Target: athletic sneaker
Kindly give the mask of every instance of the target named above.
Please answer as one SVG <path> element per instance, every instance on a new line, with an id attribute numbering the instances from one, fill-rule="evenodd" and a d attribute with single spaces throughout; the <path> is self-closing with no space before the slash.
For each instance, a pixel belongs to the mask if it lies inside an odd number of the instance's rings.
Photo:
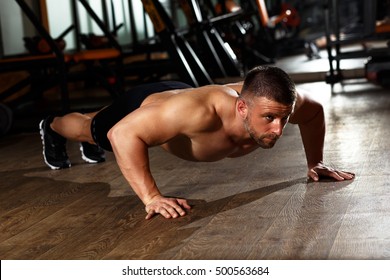
<path id="1" fill-rule="evenodd" d="M 53 170 L 67 168 L 71 166 L 66 150 L 66 139 L 52 130 L 50 127 L 50 123 L 53 121 L 53 117 L 51 116 L 42 120 L 39 125 L 40 131 L 43 147 L 43 154 L 45 163 Z"/>
<path id="2" fill-rule="evenodd" d="M 88 143 L 89 142 L 84 142 L 80 143 L 80 148 L 82 159 L 88 163 L 100 163 L 105 161 L 105 153 L 103 149 L 96 145 Z"/>

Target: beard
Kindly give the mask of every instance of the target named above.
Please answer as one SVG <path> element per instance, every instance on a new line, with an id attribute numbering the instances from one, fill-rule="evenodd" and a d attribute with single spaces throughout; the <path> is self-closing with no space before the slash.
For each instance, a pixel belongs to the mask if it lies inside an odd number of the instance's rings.
<path id="1" fill-rule="evenodd" d="M 276 142 L 279 138 L 280 137 L 273 133 L 266 134 L 256 135 L 253 128 L 251 127 L 247 118 L 245 119 L 244 120 L 244 126 L 247 132 L 253 141 L 255 141 L 261 148 L 268 149 L 272 148 L 275 144 Z"/>

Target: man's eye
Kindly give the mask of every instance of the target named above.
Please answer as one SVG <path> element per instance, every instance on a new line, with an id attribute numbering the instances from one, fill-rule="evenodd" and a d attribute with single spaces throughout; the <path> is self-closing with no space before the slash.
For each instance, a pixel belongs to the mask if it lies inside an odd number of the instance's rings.
<path id="1" fill-rule="evenodd" d="M 266 116 L 266 119 L 269 121 L 273 121 L 274 119 L 274 117 L 272 116 Z"/>

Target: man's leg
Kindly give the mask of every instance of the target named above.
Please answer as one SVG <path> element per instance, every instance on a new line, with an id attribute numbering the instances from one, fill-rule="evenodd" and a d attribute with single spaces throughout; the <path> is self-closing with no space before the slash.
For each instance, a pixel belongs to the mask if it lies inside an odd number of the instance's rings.
<path id="1" fill-rule="evenodd" d="M 66 115 L 62 117 L 56 117 L 51 124 L 52 130 L 61 135 L 67 139 L 75 141 L 80 142 L 80 150 L 82 159 L 88 163 L 99 163 L 105 161 L 105 154 L 103 149 L 96 145 L 91 134 L 91 122 L 93 118 L 98 112 L 94 112 L 92 113 L 83 114 L 79 113 L 71 113 Z"/>
<path id="2" fill-rule="evenodd" d="M 43 154 L 45 163 L 52 169 L 59 169 L 71 167 L 71 164 L 66 151 L 66 141 L 67 139 L 80 142 L 80 148 L 82 159 L 89 163 L 94 163 L 103 162 L 105 159 L 104 152 L 100 147 L 96 146 L 91 135 L 90 127 L 92 118 L 96 115 L 97 112 L 85 114 L 77 113 L 72 113 L 59 117 L 48 117 L 40 122 L 40 131 L 43 144 Z"/>
<path id="3" fill-rule="evenodd" d="M 66 153 L 66 149 L 65 145 L 67 139 L 77 141 L 82 143 L 81 150 L 83 159 L 89 162 L 99 162 L 104 161 L 104 153 L 101 148 L 108 151 L 112 151 L 111 145 L 107 137 L 107 133 L 111 127 L 127 115 L 138 108 L 146 97 L 156 92 L 160 92 L 168 90 L 190 88 L 190 86 L 181 82 L 171 81 L 161 82 L 137 86 L 115 99 L 112 104 L 97 112 L 87 114 L 73 113 L 68 114 L 62 117 L 49 117 L 41 121 L 40 128 L 44 149 L 44 156 L 45 162 L 51 169 L 58 169 L 70 167 L 70 162 Z M 87 155 L 93 153 L 97 159 Z"/>
<path id="4" fill-rule="evenodd" d="M 50 127 L 53 131 L 57 133 L 63 137 L 69 140 L 80 142 L 88 142 L 92 144 L 95 144 L 93 139 L 91 135 L 91 130 L 90 130 L 92 118 L 97 112 L 88 114 L 74 113 L 70 113 L 61 117 L 54 117 L 53 121 L 51 122 Z"/>

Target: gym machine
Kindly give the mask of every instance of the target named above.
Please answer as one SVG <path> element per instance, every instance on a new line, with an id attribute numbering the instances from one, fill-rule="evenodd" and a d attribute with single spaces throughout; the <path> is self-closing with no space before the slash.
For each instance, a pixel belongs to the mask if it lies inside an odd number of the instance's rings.
<path id="1" fill-rule="evenodd" d="M 380 84 L 390 84 L 389 68 L 390 54 L 390 47 L 389 43 L 390 31 L 390 24 L 378 25 L 376 13 L 377 11 L 377 1 L 355 1 L 356 5 L 361 4 L 361 23 L 355 26 L 353 32 L 345 33 L 341 32 L 340 0 L 324 0 L 325 23 L 326 45 L 329 63 L 329 71 L 326 77 L 326 82 L 333 85 L 344 80 L 340 65 L 340 61 L 345 59 L 362 58 L 368 58 L 368 62 L 365 66 L 366 70 L 366 77 L 369 81 L 373 81 Z M 364 45 L 368 41 L 380 41 L 378 40 L 387 41 L 387 47 L 382 47 L 369 49 Z M 362 50 L 342 51 L 342 47 L 351 44 L 358 44 L 362 45 Z"/>
<path id="2" fill-rule="evenodd" d="M 210 18 L 205 17 L 202 12 L 199 1 L 195 0 L 189 1 L 183 0 L 179 0 L 180 6 L 186 16 L 189 28 L 185 37 L 193 37 L 192 44 L 200 56 L 202 61 L 208 61 L 207 69 L 213 79 L 216 78 L 232 77 L 242 76 L 241 67 L 234 52 L 227 41 L 225 43 L 216 26 L 229 22 L 234 21 L 242 16 L 242 10 L 239 10 L 232 13 L 221 14 L 221 15 Z"/>
<path id="3" fill-rule="evenodd" d="M 74 73 L 69 71 L 70 78 L 73 80 L 83 80 L 91 84 L 97 83 L 110 93 L 110 95 L 114 98 L 121 94 L 124 86 L 123 77 L 123 52 L 122 47 L 115 38 L 115 33 L 122 25 L 115 26 L 113 32 L 108 29 L 108 24 L 101 20 L 86 0 L 71 0 L 72 7 L 73 21 L 74 22 L 76 37 L 76 50 L 72 54 L 72 61 L 77 64 L 82 63 L 85 67 L 85 71 L 79 71 Z M 78 13 L 78 7 L 77 2 L 83 6 L 87 13 L 98 26 L 104 35 L 102 36 L 97 36 L 93 34 L 81 34 Z M 84 44 L 85 48 L 82 48 L 81 44 Z M 104 8 L 104 3 L 101 4 Z"/>
<path id="4" fill-rule="evenodd" d="M 244 72 L 249 69 L 257 65 L 274 63 L 277 57 L 290 53 L 298 51 L 306 51 L 307 55 L 309 59 L 318 57 L 318 49 L 313 48 L 311 52 L 307 52 L 308 47 L 313 47 L 309 38 L 300 38 L 299 34 L 301 22 L 302 21 L 299 13 L 293 6 L 283 1 L 272 1 L 275 5 L 275 9 L 269 9 L 268 4 L 271 1 L 259 0 L 238 1 L 230 0 L 218 0 L 217 5 L 213 5 L 212 0 L 203 0 L 204 5 L 212 15 L 231 14 L 240 11 L 242 15 L 225 25 L 218 25 L 218 29 L 221 29 L 224 39 L 230 43 L 236 52 L 243 66 Z"/>
<path id="5" fill-rule="evenodd" d="M 85 0 L 72 0 L 73 14 L 75 23 L 69 27 L 55 40 L 51 37 L 43 23 L 36 15 L 32 8 L 23 0 L 15 0 L 23 13 L 34 27 L 38 35 L 31 38 L 23 38 L 29 54 L 0 58 L 0 72 L 20 72 L 27 73 L 27 76 L 0 92 L 0 97 L 2 120 L 0 134 L 6 133 L 12 122 L 12 112 L 17 110 L 19 106 L 30 101 L 35 101 L 41 98 L 44 92 L 58 86 L 60 91 L 60 109 L 64 114 L 70 110 L 70 104 L 68 86 L 69 82 L 81 81 L 85 82 L 92 81 L 97 83 L 108 91 L 113 98 L 122 93 L 121 77 L 123 77 L 121 70 L 122 62 L 121 47 L 115 39 Z M 81 47 L 76 5 L 77 1 L 81 3 L 99 27 L 103 30 L 105 37 L 109 38 L 109 45 L 104 48 L 90 49 L 82 49 Z M 74 52 L 64 51 L 65 45 L 64 37 L 73 30 L 77 33 L 77 48 Z M 77 65 L 83 65 L 76 70 L 72 68 Z M 43 0 L 40 5 L 45 5 Z"/>
<path id="6" fill-rule="evenodd" d="M 277 3 L 278 10 L 276 14 L 272 16 L 269 15 L 268 9 L 265 0 L 254 0 L 258 11 L 258 16 L 260 28 L 257 39 L 260 45 L 263 45 L 263 48 L 269 57 L 273 59 L 282 54 L 283 55 L 297 51 L 303 50 L 309 59 L 319 58 L 319 49 L 313 41 L 318 35 L 316 34 L 311 34 L 311 30 L 307 33 L 301 34 L 301 27 L 303 20 L 301 17 L 300 13 L 291 3 L 284 1 L 273 1 Z M 304 3 L 294 3 L 303 9 Z"/>
<path id="7" fill-rule="evenodd" d="M 196 85 L 204 84 L 212 82 L 204 68 L 200 65 L 190 67 L 190 61 L 195 59 L 193 54 L 195 53 L 180 34 L 177 33 L 173 23 L 159 2 L 153 3 L 143 3 L 142 21 L 135 22 L 136 13 L 133 9 L 133 4 L 131 0 L 128 0 L 128 11 L 130 23 L 129 25 L 130 29 L 131 43 L 128 45 L 122 45 L 123 69 L 123 75 L 127 85 L 149 82 L 154 82 L 159 80 L 165 76 L 173 74 L 189 84 Z M 155 29 L 158 30 L 157 35 L 150 35 L 147 28 L 147 20 L 148 14 Z M 142 27 L 142 23 L 144 28 L 144 34 L 145 39 L 139 39 L 138 27 Z M 113 22 L 112 26 L 116 27 L 114 7 L 111 0 L 111 6 Z M 160 30 L 156 18 L 164 21 L 164 30 Z"/>
<path id="8" fill-rule="evenodd" d="M 142 21 L 136 22 L 135 18 L 136 14 L 133 7 L 132 1 L 128 0 L 128 9 L 130 24 L 131 45 L 123 45 L 124 67 L 124 74 L 126 78 L 126 84 L 135 84 L 159 81 L 162 77 L 175 73 L 177 69 L 169 58 L 161 41 L 158 35 L 154 35 L 149 34 L 147 26 L 147 18 L 148 16 L 143 7 L 142 14 Z M 137 27 L 145 28 L 143 34 L 144 39 L 139 38 Z"/>
<path id="9" fill-rule="evenodd" d="M 12 106 L 22 99 L 31 99 L 38 98 L 42 92 L 56 85 L 59 85 L 62 110 L 67 111 L 69 107 L 69 99 L 67 85 L 67 68 L 66 63 L 71 59 L 64 54 L 58 45 L 42 25 L 40 21 L 29 6 L 22 0 L 15 0 L 39 34 L 41 39 L 37 43 L 44 45 L 45 53 L 41 54 L 36 53 L 29 55 L 10 57 L 0 59 L 0 71 L 5 72 L 28 71 L 28 76 L 0 93 L 0 102 L 4 102 L 17 92 L 30 85 L 30 92 L 21 97 L 19 97 L 11 102 L 7 102 L 7 106 Z"/>
<path id="10" fill-rule="evenodd" d="M 196 87 L 199 86 L 213 83 L 213 81 L 196 53 L 184 36 L 177 31 L 172 21 L 162 5 L 158 0 L 142 0 L 143 5 L 151 20 L 158 36 L 169 55 L 171 62 L 174 66 L 182 81 Z"/>
<path id="11" fill-rule="evenodd" d="M 252 67 L 263 64 L 269 64 L 274 62 L 273 60 L 264 49 L 264 44 L 259 42 L 258 38 L 259 36 L 258 30 L 256 24 L 259 20 L 255 5 L 253 5 L 252 1 L 242 1 L 240 5 L 232 0 L 218 0 L 215 6 L 211 0 L 202 0 L 204 17 L 208 17 L 215 24 L 215 28 L 219 31 L 224 41 L 228 42 L 238 59 L 243 73 L 247 72 Z M 228 19 L 220 21 L 219 18 Z"/>

